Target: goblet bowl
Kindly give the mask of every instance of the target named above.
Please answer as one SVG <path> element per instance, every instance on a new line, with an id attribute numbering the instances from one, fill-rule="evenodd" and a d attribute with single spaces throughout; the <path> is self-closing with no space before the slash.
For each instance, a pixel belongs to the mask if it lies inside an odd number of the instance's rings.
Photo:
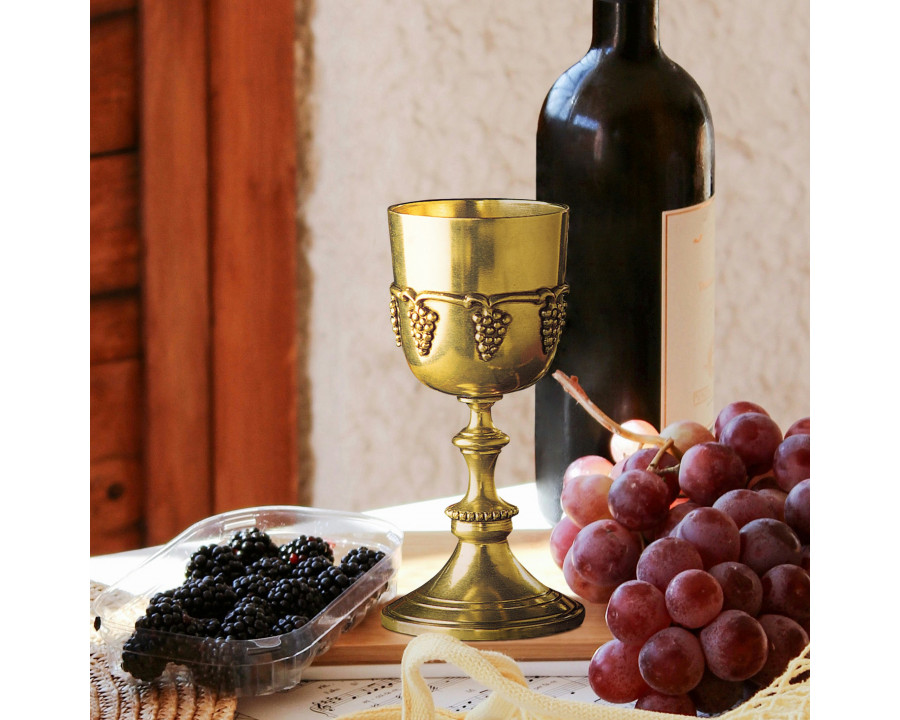
<path id="1" fill-rule="evenodd" d="M 566 207 L 533 201 L 490 199 L 464 199 L 415 202 L 392 206 L 389 211 L 394 278 L 391 303 L 395 334 L 414 376 L 433 389 L 456 396 L 479 397 L 505 394 L 530 386 L 547 372 L 564 320 L 566 287 L 564 283 L 568 216 Z"/>

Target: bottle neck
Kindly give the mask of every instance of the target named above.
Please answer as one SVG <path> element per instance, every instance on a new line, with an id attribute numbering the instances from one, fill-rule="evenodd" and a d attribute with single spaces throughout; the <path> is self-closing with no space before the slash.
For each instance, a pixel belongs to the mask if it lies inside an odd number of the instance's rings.
<path id="1" fill-rule="evenodd" d="M 593 0 L 593 30 L 591 47 L 630 57 L 637 57 L 660 52 L 658 29 L 658 8 L 659 0 Z"/>

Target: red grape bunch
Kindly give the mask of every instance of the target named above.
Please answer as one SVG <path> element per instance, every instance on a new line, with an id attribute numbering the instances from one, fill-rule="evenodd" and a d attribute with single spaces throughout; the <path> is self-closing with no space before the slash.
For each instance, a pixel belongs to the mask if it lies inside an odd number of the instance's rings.
<path id="1" fill-rule="evenodd" d="M 609 703 L 635 703 L 635 707 L 692 716 L 725 712 L 773 681 L 810 642 L 810 572 L 809 417 L 799 420 L 783 432 L 762 406 L 742 400 L 722 408 L 711 431 L 690 421 L 675 422 L 653 437 L 652 428 L 643 427 L 630 446 L 617 439 L 617 461 L 591 455 L 574 460 L 565 473 L 561 498 L 563 516 L 552 530 L 549 549 L 572 591 L 589 603 L 606 603 L 606 621 L 613 639 L 596 649 L 587 673 L 594 692 Z"/>

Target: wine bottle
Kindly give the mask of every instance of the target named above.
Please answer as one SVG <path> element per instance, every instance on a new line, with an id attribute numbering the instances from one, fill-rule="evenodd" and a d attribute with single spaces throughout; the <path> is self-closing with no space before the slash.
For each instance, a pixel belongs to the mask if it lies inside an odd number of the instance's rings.
<path id="1" fill-rule="evenodd" d="M 565 324 L 551 372 L 536 385 L 535 396 L 536 481 L 542 514 L 552 523 L 560 518 L 559 495 L 566 466 L 581 455 L 609 455 L 609 433 L 570 397 L 551 375 L 557 369 L 576 377 L 594 403 L 617 422 L 642 418 L 660 429 L 673 420 L 692 419 L 709 426 L 713 423 L 714 257 L 714 136 L 710 111 L 699 85 L 661 50 L 658 29 L 658 0 L 594 0 L 592 42 L 583 58 L 559 77 L 547 94 L 539 118 L 536 139 L 536 198 L 570 206 L 567 276 L 570 291 Z"/>

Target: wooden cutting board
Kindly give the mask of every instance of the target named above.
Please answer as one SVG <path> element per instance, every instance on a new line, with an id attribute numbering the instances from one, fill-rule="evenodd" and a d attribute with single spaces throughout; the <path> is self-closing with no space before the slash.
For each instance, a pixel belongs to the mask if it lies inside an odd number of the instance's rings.
<path id="1" fill-rule="evenodd" d="M 598 647 L 612 638 L 605 622 L 606 605 L 584 603 L 586 612 L 584 623 L 579 628 L 554 635 L 530 639 L 468 642 L 473 647 L 501 652 L 519 661 L 589 660 Z M 315 661 L 315 665 L 399 664 L 405 648 L 412 636 L 389 631 L 381 625 L 380 608 L 376 608 L 357 626 L 342 635 L 328 651 Z M 443 566 L 455 547 L 456 539 L 448 530 L 441 532 L 408 532 L 404 538 L 401 564 L 398 576 L 398 593 L 402 595 L 416 588 L 429 579 Z M 571 595 L 560 570 L 552 560 L 549 550 L 549 530 L 514 530 L 508 542 L 516 556 L 534 576 L 550 587 Z"/>

